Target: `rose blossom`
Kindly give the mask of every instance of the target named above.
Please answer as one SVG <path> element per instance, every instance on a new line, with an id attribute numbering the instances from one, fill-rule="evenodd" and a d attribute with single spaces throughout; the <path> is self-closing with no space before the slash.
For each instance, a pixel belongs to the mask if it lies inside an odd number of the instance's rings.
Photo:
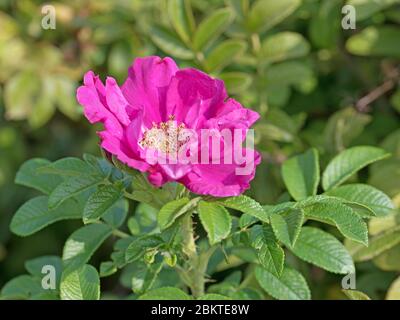
<path id="1" fill-rule="evenodd" d="M 194 135 L 201 136 L 200 132 L 206 129 L 214 132 L 231 131 L 240 130 L 244 132 L 242 142 L 248 129 L 260 117 L 257 113 L 243 107 L 232 98 L 228 98 L 223 81 L 215 79 L 200 71 L 192 68 L 179 69 L 172 58 L 151 57 L 137 58 L 129 69 L 125 83 L 120 87 L 113 77 L 107 77 L 105 85 L 91 70 L 84 75 L 84 85 L 77 89 L 77 100 L 84 108 L 84 114 L 91 123 L 104 123 L 104 131 L 99 132 L 102 148 L 113 155 L 120 161 L 133 168 L 148 173 L 148 180 L 154 185 L 158 187 L 167 182 L 174 181 L 181 183 L 194 193 L 222 197 L 239 195 L 249 188 L 249 183 L 254 177 L 256 165 L 260 164 L 260 155 L 252 149 L 232 150 L 245 154 L 247 160 L 252 162 L 252 170 L 247 174 L 237 175 L 237 169 L 249 164 L 225 161 L 223 149 L 228 147 L 228 141 L 224 141 L 224 135 L 218 137 L 222 142 L 218 156 L 221 160 L 216 165 L 211 158 L 215 156 L 209 153 L 210 161 L 184 163 L 178 160 L 176 163 L 155 161 L 162 155 L 172 158 L 172 154 L 184 145 L 193 143 L 190 137 Z M 148 149 L 155 151 L 150 159 Z M 237 145 L 233 145 L 233 149 L 238 149 Z"/>

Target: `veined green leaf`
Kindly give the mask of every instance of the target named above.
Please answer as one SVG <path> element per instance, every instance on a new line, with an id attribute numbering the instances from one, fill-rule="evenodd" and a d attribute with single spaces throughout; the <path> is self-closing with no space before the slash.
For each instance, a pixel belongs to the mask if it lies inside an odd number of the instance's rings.
<path id="1" fill-rule="evenodd" d="M 189 202 L 189 198 L 180 198 L 182 199 L 175 200 L 168 203 L 163 206 L 160 210 L 157 217 L 158 221 L 158 223 L 161 229 L 165 229 L 172 225 L 178 217 L 179 217 L 185 213 L 189 210 L 190 210 L 190 206 L 186 206 Z"/>
<path id="2" fill-rule="evenodd" d="M 112 185 L 105 185 L 98 188 L 88 199 L 84 208 L 83 215 L 83 221 L 86 223 L 93 221 L 103 216 L 112 206 L 116 204 L 123 194 L 122 190 Z"/>
<path id="3" fill-rule="evenodd" d="M 228 8 L 224 8 L 215 11 L 205 18 L 199 25 L 194 35 L 193 42 L 193 46 L 196 51 L 201 51 L 206 47 L 216 38 L 228 27 L 231 22 L 233 18 L 233 12 Z"/>
<path id="4" fill-rule="evenodd" d="M 91 173 L 95 174 L 93 168 L 84 161 L 78 158 L 69 157 L 63 158 L 56 161 L 43 166 L 38 169 L 37 172 L 43 174 L 51 174 L 63 176 L 77 176 L 86 175 Z"/>
<path id="5" fill-rule="evenodd" d="M 62 300 L 100 300 L 100 283 L 99 276 L 96 269 L 92 266 L 86 264 L 81 267 L 73 272 L 66 275 L 63 274 L 62 280 L 60 286 L 60 295 Z"/>
<path id="6" fill-rule="evenodd" d="M 103 221 L 110 226 L 115 229 L 120 227 L 124 222 L 128 213 L 129 206 L 129 202 L 125 199 L 120 199 L 115 203 L 108 209 L 106 211 L 102 216 Z"/>
<path id="7" fill-rule="evenodd" d="M 49 201 L 48 204 L 49 208 L 54 208 L 56 207 L 66 200 L 77 195 L 93 186 L 97 185 L 103 181 L 103 177 L 95 176 L 88 175 L 86 176 L 72 177 L 58 185 L 51 193 L 49 197 Z"/>
<path id="8" fill-rule="evenodd" d="M 332 189 L 325 194 L 336 197 L 346 200 L 350 203 L 359 204 L 367 207 L 373 211 L 378 217 L 382 217 L 387 215 L 395 208 L 391 200 L 386 194 L 379 190 L 369 185 L 363 184 L 351 184 L 347 185 L 344 185 L 334 189 Z"/>
<path id="9" fill-rule="evenodd" d="M 303 276 L 297 271 L 288 267 L 285 267 L 280 278 L 277 277 L 263 268 L 258 266 L 255 270 L 256 279 L 260 285 L 268 294 L 277 299 L 284 300 L 310 300 L 311 298 L 310 291 L 306 282 Z"/>
<path id="10" fill-rule="evenodd" d="M 285 161 L 282 166 L 282 174 L 285 184 L 293 198 L 298 201 L 314 195 L 316 194 L 319 181 L 319 159 L 317 150 L 311 148 L 310 150 L 300 155 L 291 158 Z"/>
<path id="11" fill-rule="evenodd" d="M 277 242 L 270 242 L 263 244 L 259 250 L 258 255 L 259 260 L 262 266 L 269 272 L 276 277 L 280 277 L 282 273 L 284 266 L 284 259 L 285 257 L 283 249 L 279 246 Z"/>
<path id="12" fill-rule="evenodd" d="M 46 194 L 50 194 L 55 187 L 62 182 L 62 178 L 46 174 L 42 174 L 37 170 L 42 167 L 49 165 L 51 162 L 45 159 L 35 158 L 27 161 L 22 165 L 18 171 L 15 179 L 15 183 L 18 184 L 36 189 Z"/>
<path id="13" fill-rule="evenodd" d="M 271 221 L 271 225 L 277 239 L 287 246 L 290 247 L 294 246 L 296 242 L 299 235 L 304 218 L 304 213 L 302 209 L 289 208 L 282 213 L 276 214 L 271 214 L 270 221 Z"/>
<path id="14" fill-rule="evenodd" d="M 206 294 L 198 298 L 197 300 L 231 300 L 231 298 L 220 294 L 210 293 L 208 294 Z"/>
<path id="15" fill-rule="evenodd" d="M 159 288 L 151 290 L 144 294 L 139 297 L 140 300 L 191 300 L 191 297 L 180 289 L 172 287 L 161 287 L 163 288 Z"/>
<path id="16" fill-rule="evenodd" d="M 368 230 L 367 225 L 357 213 L 355 213 L 353 209 L 341 203 L 340 200 L 332 199 L 327 199 L 304 208 L 305 217 L 312 219 L 335 225 L 344 236 L 350 239 L 361 243 L 368 246 Z"/>
<path id="17" fill-rule="evenodd" d="M 48 205 L 48 196 L 40 196 L 29 200 L 19 208 L 13 217 L 10 226 L 12 232 L 20 236 L 27 236 L 32 234 L 55 222 L 66 219 L 78 219 L 82 217 L 82 209 L 75 200 L 71 199 L 67 201 L 57 208 L 49 210 Z"/>
<path id="18" fill-rule="evenodd" d="M 298 257 L 305 261 L 313 264 L 326 270 L 334 273 L 345 274 L 354 272 L 354 264 L 350 255 L 344 246 L 333 236 L 321 230 L 311 227 L 303 227 L 295 245 L 291 250 Z"/>
<path id="19" fill-rule="evenodd" d="M 215 201 L 223 206 L 246 213 L 255 217 L 264 222 L 269 223 L 269 217 L 264 209 L 258 202 L 251 198 L 247 196 L 241 195 L 241 196 L 222 198 L 215 199 Z"/>
<path id="20" fill-rule="evenodd" d="M 333 158 L 326 168 L 323 174 L 322 184 L 324 189 L 326 191 L 337 187 L 362 168 L 372 163 L 390 156 L 385 150 L 379 148 L 368 146 L 358 146 L 343 151 Z"/>
<path id="21" fill-rule="evenodd" d="M 84 265 L 107 237 L 111 235 L 112 229 L 108 225 L 102 224 L 90 224 L 80 228 L 70 235 L 64 246 L 62 259 L 65 267 L 64 274 L 74 271 Z"/>
<path id="22" fill-rule="evenodd" d="M 201 223 L 207 232 L 208 238 L 211 245 L 220 242 L 228 236 L 231 229 L 231 223 L 232 225 L 231 217 L 228 211 L 222 206 L 218 204 L 204 201 L 200 201 L 198 205 L 198 211 Z"/>
<path id="23" fill-rule="evenodd" d="M 152 249 L 156 248 L 163 243 L 162 239 L 158 236 L 154 235 L 146 235 L 135 239 L 129 243 L 124 253 L 126 262 L 131 262 L 135 261 L 144 255 L 144 254 L 148 249 Z"/>
<path id="24" fill-rule="evenodd" d="M 376 236 L 371 239 L 368 247 L 358 247 L 352 254 L 354 261 L 364 261 L 369 260 L 379 255 L 389 249 L 400 243 L 400 227 L 396 227 Z"/>

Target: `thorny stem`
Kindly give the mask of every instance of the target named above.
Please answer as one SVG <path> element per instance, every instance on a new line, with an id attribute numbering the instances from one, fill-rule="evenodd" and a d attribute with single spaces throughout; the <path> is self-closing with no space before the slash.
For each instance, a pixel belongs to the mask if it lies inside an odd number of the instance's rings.
<path id="1" fill-rule="evenodd" d="M 207 280 L 206 273 L 207 268 L 209 260 L 215 249 L 215 247 L 212 247 L 207 250 L 203 252 L 198 252 L 195 242 L 194 228 L 191 213 L 188 213 L 183 219 L 182 224 L 183 246 L 183 252 L 188 258 L 187 265 L 188 263 L 188 268 L 185 270 L 180 270 L 184 278 L 192 293 L 195 298 L 202 296 L 205 292 L 205 284 Z"/>

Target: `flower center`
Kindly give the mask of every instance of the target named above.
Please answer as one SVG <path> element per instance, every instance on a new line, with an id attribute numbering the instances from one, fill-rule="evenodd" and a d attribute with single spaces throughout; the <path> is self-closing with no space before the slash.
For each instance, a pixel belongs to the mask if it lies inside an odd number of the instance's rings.
<path id="1" fill-rule="evenodd" d="M 138 144 L 144 148 L 152 148 L 163 152 L 167 154 L 174 154 L 178 152 L 183 145 L 189 141 L 190 137 L 190 132 L 186 128 L 184 123 L 178 124 L 173 115 L 170 115 L 168 121 L 164 122 L 160 122 L 159 124 L 153 123 L 152 127 L 144 132 L 143 137 Z"/>

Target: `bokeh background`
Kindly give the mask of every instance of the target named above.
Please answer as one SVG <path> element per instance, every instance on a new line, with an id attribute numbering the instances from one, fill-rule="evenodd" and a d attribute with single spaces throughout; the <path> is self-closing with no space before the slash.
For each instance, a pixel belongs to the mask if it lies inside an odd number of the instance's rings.
<path id="1" fill-rule="evenodd" d="M 319 149 L 323 163 L 346 147 L 361 144 L 383 146 L 394 156 L 363 171 L 360 178 L 389 194 L 398 208 L 400 204 L 400 91 L 399 87 L 400 31 L 400 1 L 394 0 L 256 0 L 71 0 L 47 2 L 32 0 L 0 0 L 0 288 L 11 278 L 24 272 L 24 263 L 27 259 L 46 254 L 60 255 L 66 237 L 80 225 L 76 222 L 60 222 L 26 239 L 11 234 L 8 228 L 12 215 L 23 202 L 32 197 L 34 192 L 13 183 L 16 171 L 26 159 L 37 157 L 53 160 L 67 156 L 81 156 L 84 152 L 99 154 L 96 128 L 87 124 L 75 99 L 75 91 L 85 71 L 92 69 L 104 79 L 111 74 L 121 84 L 133 59 L 138 56 L 156 55 L 173 57 L 181 67 L 196 67 L 224 80 L 230 94 L 244 105 L 261 113 L 263 117 L 256 126 L 257 148 L 263 152 L 263 163 L 258 170 L 251 193 L 262 204 L 274 203 L 286 197 L 280 175 L 280 164 L 289 156 L 313 146 Z M 400 270 L 400 244 L 373 261 L 358 265 L 357 288 L 374 298 L 383 298 L 387 289 Z M 315 298 L 331 299 L 341 297 L 338 278 L 319 269 L 306 274 Z M 346 4 L 354 5 L 357 15 L 356 29 L 344 30 L 341 24 L 343 18 L 342 7 Z M 56 28 L 46 30 L 42 26 L 44 4 L 53 4 L 56 14 Z M 112 278 L 101 284 L 106 292 L 116 291 L 118 280 Z M 93 258 L 99 261 L 110 253 L 107 245 Z M 214 35 L 205 39 L 193 35 L 203 27 L 203 34 Z M 380 223 L 375 229 L 372 220 L 371 233 L 384 229 Z M 386 226 L 398 223 L 399 219 L 391 217 Z M 303 264 L 299 268 L 314 268 Z"/>

